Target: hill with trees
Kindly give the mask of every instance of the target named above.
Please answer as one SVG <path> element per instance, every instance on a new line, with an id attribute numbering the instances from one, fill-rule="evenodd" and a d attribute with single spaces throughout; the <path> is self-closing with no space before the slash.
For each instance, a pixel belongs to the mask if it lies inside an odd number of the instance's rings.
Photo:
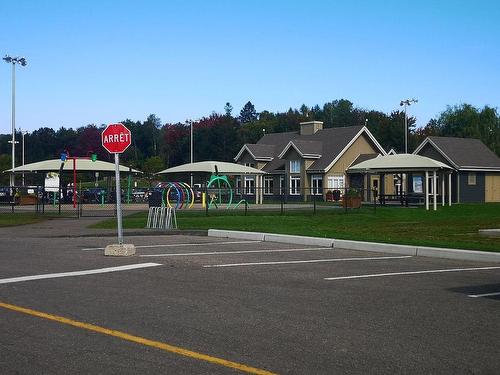
<path id="1" fill-rule="evenodd" d="M 246 103 L 237 116 L 233 116 L 233 107 L 229 102 L 224 105 L 224 113 L 213 113 L 193 122 L 187 121 L 180 123 L 164 123 L 153 113 L 144 121 L 133 121 L 127 118 L 121 122 L 132 131 L 132 146 L 120 157 L 123 163 L 148 173 L 185 163 L 190 162 L 190 128 L 192 123 L 194 138 L 194 161 L 211 160 L 231 161 L 244 143 L 255 143 L 263 134 L 299 130 L 299 122 L 316 120 L 324 123 L 323 128 L 352 126 L 365 124 L 386 150 L 393 149 L 400 153 L 404 147 L 404 111 L 394 111 L 388 114 L 379 111 L 357 108 L 350 100 L 340 99 L 323 104 L 311 106 L 303 105 L 298 109 L 290 109 L 284 112 L 257 111 L 250 101 Z M 486 106 L 481 109 L 468 104 L 463 104 L 447 108 L 436 119 L 431 119 L 425 127 L 416 128 L 416 118 L 408 117 L 410 153 L 426 136 L 433 135 L 478 138 L 500 156 L 500 117 L 496 108 Z M 100 135 L 106 124 L 98 126 L 91 124 L 74 129 L 62 127 L 57 130 L 51 128 L 43 127 L 26 135 L 25 162 L 29 163 L 47 159 L 59 158 L 61 152 L 66 149 L 71 155 L 86 156 L 90 150 L 96 152 L 100 160 L 112 161 L 112 156 L 102 148 Z M 10 169 L 11 163 L 10 134 L 2 134 L 0 138 L 0 170 Z M 20 165 L 21 155 L 21 147 L 16 147 L 16 165 Z M 4 184 L 9 182 L 6 174 L 0 182 Z M 16 139 L 21 140 L 21 133 L 17 133 Z"/>

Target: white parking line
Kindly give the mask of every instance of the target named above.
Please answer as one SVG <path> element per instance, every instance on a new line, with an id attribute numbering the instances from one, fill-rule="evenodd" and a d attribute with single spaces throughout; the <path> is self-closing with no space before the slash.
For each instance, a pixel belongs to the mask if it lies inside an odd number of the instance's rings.
<path id="1" fill-rule="evenodd" d="M 78 276 L 104 273 L 122 271 L 144 268 L 158 266 L 162 264 L 154 263 L 141 263 L 139 264 L 133 264 L 129 265 L 96 269 L 60 273 L 44 274 L 28 276 L 16 277 L 12 278 L 0 279 L 0 284 L 5 284 L 12 283 L 35 280 L 56 278 Z"/>
<path id="2" fill-rule="evenodd" d="M 492 292 L 494 293 L 489 293 L 473 295 L 468 295 L 468 297 L 475 298 L 483 297 L 496 296 L 500 296 L 500 292 Z"/>
<path id="3" fill-rule="evenodd" d="M 500 267 L 479 267 L 475 268 L 464 268 L 450 269 L 428 270 L 418 271 L 398 272 L 392 273 L 370 274 L 364 275 L 346 276 L 338 277 L 324 278 L 324 280 L 338 280 L 355 279 L 368 278 L 390 276 L 409 275 L 422 274 L 433 273 L 456 272 L 474 271 L 485 270 L 491 270 L 500 269 Z"/>
<path id="4" fill-rule="evenodd" d="M 195 243 L 186 243 L 170 244 L 148 245 L 142 245 L 134 246 L 137 248 L 144 248 L 167 247 L 172 247 L 193 246 L 216 245 L 242 244 L 252 244 L 261 242 L 263 241 L 232 241 L 228 242 L 217 242 Z M 81 251 L 102 250 L 106 249 L 103 247 L 99 247 L 95 248 L 82 248 Z"/>
<path id="5" fill-rule="evenodd" d="M 167 257 L 190 256 L 196 256 L 215 255 L 236 254 L 263 253 L 286 252 L 294 252 L 313 251 L 328 250 L 333 251 L 333 248 L 329 247 L 320 247 L 318 248 L 308 248 L 286 249 L 270 249 L 258 250 L 236 251 L 228 251 L 204 252 L 182 253 L 174 253 L 154 254 L 150 254 L 138 255 L 141 257 Z"/>
<path id="6" fill-rule="evenodd" d="M 285 261 L 263 262 L 241 263 L 224 264 L 208 265 L 204 265 L 203 268 L 228 267 L 248 266 L 271 265 L 296 264 L 307 263 L 333 262 L 348 261 L 376 260 L 399 259 L 410 258 L 413 256 L 391 256 L 385 257 L 367 257 L 345 258 L 319 259 L 309 260 Z"/>

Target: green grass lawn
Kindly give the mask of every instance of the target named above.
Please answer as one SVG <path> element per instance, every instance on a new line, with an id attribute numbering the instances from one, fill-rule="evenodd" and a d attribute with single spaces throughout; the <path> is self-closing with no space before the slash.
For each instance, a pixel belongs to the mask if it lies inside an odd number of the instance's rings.
<path id="1" fill-rule="evenodd" d="M 22 225 L 35 223 L 40 222 L 46 219 L 44 216 L 38 215 L 34 213 L 14 213 L 16 214 L 8 213 L 0 213 L 0 227 L 4 227 Z"/>
<path id="2" fill-rule="evenodd" d="M 270 212 L 251 208 L 245 217 L 242 212 L 222 209 L 210 211 L 209 216 L 205 217 L 205 212 L 181 210 L 176 213 L 179 229 L 224 229 L 265 232 L 368 241 L 415 245 L 496 251 L 500 251 L 500 237 L 483 237 L 478 234 L 478 229 L 500 228 L 500 204 L 462 204 L 449 207 L 439 207 L 437 212 L 426 210 L 422 208 L 378 207 L 376 211 L 368 207 L 350 211 L 346 214 L 342 209 L 319 210 L 315 216 L 309 211 L 287 211 L 284 216 L 277 212 Z M 124 228 L 145 228 L 147 213 L 139 213 L 124 218 Z M 97 225 L 101 228 L 116 228 L 116 220 L 107 220 Z"/>

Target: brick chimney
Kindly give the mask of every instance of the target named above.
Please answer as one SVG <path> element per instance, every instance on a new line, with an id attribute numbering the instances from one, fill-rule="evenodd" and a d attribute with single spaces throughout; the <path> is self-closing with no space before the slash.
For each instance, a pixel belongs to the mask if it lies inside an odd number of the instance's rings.
<path id="1" fill-rule="evenodd" d="M 318 130 L 322 130 L 323 128 L 323 122 L 319 121 L 310 121 L 308 122 L 301 122 L 300 125 L 300 135 L 311 135 L 315 134 Z"/>

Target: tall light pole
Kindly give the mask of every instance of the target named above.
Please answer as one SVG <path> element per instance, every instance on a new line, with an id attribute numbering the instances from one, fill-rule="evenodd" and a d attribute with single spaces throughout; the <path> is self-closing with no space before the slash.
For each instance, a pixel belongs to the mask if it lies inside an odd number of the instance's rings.
<path id="1" fill-rule="evenodd" d="M 404 151 L 406 155 L 408 152 L 408 133 L 407 112 L 407 106 L 409 106 L 413 103 L 417 103 L 419 101 L 416 99 L 407 99 L 405 100 L 401 100 L 400 105 L 400 106 L 404 106 L 404 113 L 405 117 L 404 120 L 404 144 Z"/>
<path id="2" fill-rule="evenodd" d="M 194 156 L 193 149 L 193 121 L 191 120 L 189 120 L 190 124 L 190 162 L 192 165 L 193 161 L 193 154 Z M 193 184 L 193 175 L 191 172 L 190 179 L 190 185 L 192 188 Z"/>
<path id="3" fill-rule="evenodd" d="M 12 120 L 12 140 L 8 142 L 12 144 L 12 172 L 10 176 L 10 185 L 12 188 L 15 184 L 15 177 L 14 173 L 15 163 L 15 142 L 16 144 L 15 137 L 15 65 L 19 64 L 22 66 L 26 66 L 28 61 L 23 57 L 12 57 L 7 55 L 2 59 L 6 62 L 12 64 L 12 112 L 11 116 Z"/>
<path id="4" fill-rule="evenodd" d="M 25 163 L 25 136 L 27 133 L 27 131 L 21 131 L 22 137 L 22 164 L 24 167 Z M 22 176 L 22 186 L 25 186 L 25 176 L 23 171 Z"/>

